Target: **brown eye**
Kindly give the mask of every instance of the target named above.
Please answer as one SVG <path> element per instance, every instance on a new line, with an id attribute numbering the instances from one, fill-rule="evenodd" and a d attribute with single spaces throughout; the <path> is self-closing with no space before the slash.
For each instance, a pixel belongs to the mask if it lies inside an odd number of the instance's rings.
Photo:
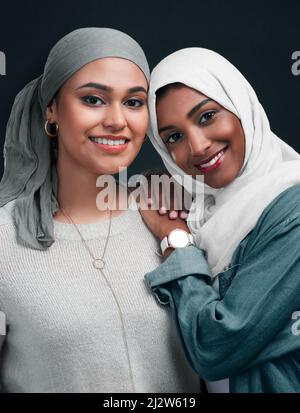
<path id="1" fill-rule="evenodd" d="M 135 108 L 140 107 L 144 105 L 144 102 L 142 100 L 138 99 L 129 99 L 125 104 L 130 107 L 131 107 Z"/>
<path id="2" fill-rule="evenodd" d="M 96 96 L 89 95 L 91 96 L 86 96 L 82 97 L 82 100 L 90 105 L 95 106 L 100 106 L 105 103 L 103 100 Z"/>
<path id="3" fill-rule="evenodd" d="M 216 112 L 217 111 L 210 111 L 203 113 L 200 118 L 199 120 L 199 124 L 202 124 L 207 122 L 213 118 Z"/>
<path id="4" fill-rule="evenodd" d="M 183 133 L 176 132 L 171 134 L 167 137 L 166 142 L 169 144 L 175 143 L 176 142 L 183 137 Z"/>

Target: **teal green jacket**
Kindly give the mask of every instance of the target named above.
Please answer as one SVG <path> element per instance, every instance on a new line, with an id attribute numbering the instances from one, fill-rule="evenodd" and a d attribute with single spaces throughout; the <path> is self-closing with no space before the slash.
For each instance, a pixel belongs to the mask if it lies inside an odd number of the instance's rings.
<path id="1" fill-rule="evenodd" d="M 211 273 L 203 251 L 193 246 L 175 250 L 159 267 L 145 276 L 148 284 L 161 304 L 170 305 L 186 355 L 194 370 L 203 378 L 212 381 L 229 377 L 230 391 L 234 393 L 249 392 L 300 392 L 300 184 L 283 191 L 264 211 L 253 230 L 240 243 L 233 256 L 230 266 L 219 274 L 219 293 L 211 285 Z"/>

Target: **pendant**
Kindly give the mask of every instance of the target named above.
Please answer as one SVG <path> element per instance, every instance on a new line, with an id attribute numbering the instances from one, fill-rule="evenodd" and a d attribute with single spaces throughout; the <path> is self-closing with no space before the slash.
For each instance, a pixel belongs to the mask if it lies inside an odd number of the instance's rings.
<path id="1" fill-rule="evenodd" d="M 93 266 L 97 269 L 103 269 L 105 266 L 105 261 L 101 258 L 95 258 L 93 261 Z"/>

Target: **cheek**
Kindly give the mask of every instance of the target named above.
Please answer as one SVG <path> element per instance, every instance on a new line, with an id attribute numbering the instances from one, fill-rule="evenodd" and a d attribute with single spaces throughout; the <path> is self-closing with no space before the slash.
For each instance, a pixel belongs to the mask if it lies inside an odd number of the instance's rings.
<path id="1" fill-rule="evenodd" d="M 239 166 L 241 167 L 243 163 L 244 159 L 245 151 L 245 139 L 244 135 L 243 130 L 239 122 L 236 122 L 235 126 L 232 129 L 232 146 L 234 149 L 234 154 L 240 165 Z"/>
<path id="2" fill-rule="evenodd" d="M 170 154 L 172 158 L 175 163 L 177 162 L 176 153 L 172 152 Z"/>
<path id="3" fill-rule="evenodd" d="M 73 136 L 77 132 L 81 132 L 86 130 L 92 127 L 98 121 L 100 116 L 97 110 L 86 107 L 76 100 L 72 99 L 68 100 L 66 100 L 61 102 L 61 107 L 64 108 L 61 112 L 58 121 L 60 121 L 64 130 L 67 135 L 72 131 Z"/>
<path id="4" fill-rule="evenodd" d="M 231 140 L 236 136 L 237 132 L 237 122 L 232 120 L 231 118 L 221 118 L 220 120 L 216 126 L 215 132 L 217 136 L 225 140 Z"/>
<path id="5" fill-rule="evenodd" d="M 171 149 L 171 151 L 169 148 L 169 153 L 174 162 L 182 169 L 184 170 L 188 169 L 189 164 L 188 166 L 189 153 L 187 148 L 186 145 L 182 144 L 181 145 L 177 145 L 176 148 Z"/>
<path id="6" fill-rule="evenodd" d="M 141 138 L 143 143 L 143 141 L 145 136 L 148 128 L 149 123 L 149 119 L 148 110 L 145 110 L 138 113 L 131 113 L 127 114 L 127 119 L 129 128 L 130 128 L 133 135 L 133 137 L 140 138 Z"/>

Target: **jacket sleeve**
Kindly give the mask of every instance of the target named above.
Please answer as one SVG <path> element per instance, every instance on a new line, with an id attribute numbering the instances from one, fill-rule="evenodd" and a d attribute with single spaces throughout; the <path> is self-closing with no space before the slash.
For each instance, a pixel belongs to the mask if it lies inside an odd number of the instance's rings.
<path id="1" fill-rule="evenodd" d="M 0 311 L 0 361 L 1 359 L 1 352 L 6 336 L 6 317 L 4 312 Z M 2 390 L 2 386 L 0 381 L 0 394 Z"/>
<path id="2" fill-rule="evenodd" d="M 160 302 L 171 306 L 178 332 L 186 354 L 195 371 L 202 377 L 208 380 L 217 380 L 235 375 L 255 364 L 256 357 L 271 343 L 275 341 L 278 333 L 292 321 L 292 315 L 300 306 L 300 221 L 298 217 L 287 224 L 283 223 L 269 230 L 266 236 L 261 238 L 245 256 L 223 298 L 212 288 L 209 269 L 202 250 L 192 246 L 175 250 L 164 263 L 150 273 L 146 274 L 146 280 Z M 295 342 L 292 346 L 300 348 L 300 339 L 291 332 L 289 340 Z"/>

